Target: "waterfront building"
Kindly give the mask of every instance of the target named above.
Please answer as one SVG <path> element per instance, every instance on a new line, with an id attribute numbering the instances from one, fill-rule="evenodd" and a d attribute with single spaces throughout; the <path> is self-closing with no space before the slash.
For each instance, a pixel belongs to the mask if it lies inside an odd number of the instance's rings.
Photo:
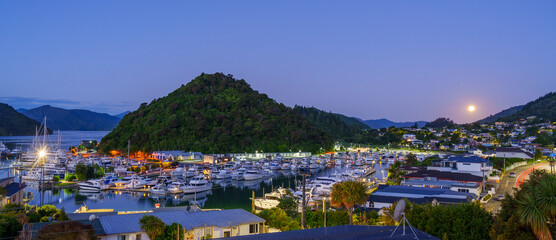
<path id="1" fill-rule="evenodd" d="M 406 234 L 402 235 L 403 231 L 401 227 L 392 235 L 392 233 L 396 227 L 394 226 L 375 226 L 353 225 L 342 225 L 338 226 L 328 227 L 290 231 L 243 236 L 227 238 L 225 239 L 236 240 L 295 240 L 308 239 L 331 240 L 339 239 L 362 240 L 395 240 L 416 239 L 410 229 L 406 229 Z M 437 240 L 439 239 L 415 228 L 413 228 L 419 240 Z"/>
<path id="2" fill-rule="evenodd" d="M 23 204 L 24 195 L 24 191 L 27 185 L 23 182 L 22 183 L 21 178 L 19 183 L 15 182 L 14 183 L 15 177 L 9 177 L 7 178 L 0 179 L 0 188 L 2 188 L 6 189 L 6 193 L 1 196 L 0 201 L 0 207 L 4 206 L 4 205 L 12 203 Z"/>
<path id="3" fill-rule="evenodd" d="M 366 208 L 376 210 L 389 207 L 400 199 L 406 199 L 413 203 L 421 204 L 422 203 L 432 203 L 433 205 L 442 204 L 452 204 L 467 203 L 475 201 L 470 193 L 458 192 L 443 188 L 431 188 L 391 185 L 379 185 L 378 189 L 369 197 L 365 206 Z"/>

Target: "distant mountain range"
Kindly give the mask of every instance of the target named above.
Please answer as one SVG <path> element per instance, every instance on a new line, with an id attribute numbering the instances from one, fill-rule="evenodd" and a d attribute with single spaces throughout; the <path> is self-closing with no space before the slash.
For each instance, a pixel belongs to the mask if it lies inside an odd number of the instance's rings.
<path id="1" fill-rule="evenodd" d="M 542 119 L 552 121 L 556 121 L 556 92 L 551 92 L 539 98 L 524 105 L 516 106 L 502 111 L 494 115 L 492 115 L 484 119 L 477 121 L 480 123 L 492 122 L 497 121 L 503 121 L 508 122 L 515 121 L 531 116 L 535 116 Z"/>
<path id="2" fill-rule="evenodd" d="M 0 103 L 0 136 L 16 136 L 33 135 L 36 133 L 36 129 L 40 126 L 40 122 L 36 121 L 25 116 L 18 112 L 12 107 L 4 103 Z M 49 133 L 53 132 L 49 128 Z"/>
<path id="3" fill-rule="evenodd" d="M 87 110 L 73 109 L 69 110 L 50 106 L 51 105 L 45 105 L 40 107 L 27 110 L 25 109 L 18 109 L 21 113 L 27 117 L 39 122 L 42 122 L 45 116 L 47 117 L 47 125 L 50 129 L 61 130 L 99 131 L 110 130 L 116 127 L 121 119 L 115 116 L 104 113 L 98 113 Z"/>
<path id="4" fill-rule="evenodd" d="M 125 112 L 118 114 L 112 116 L 119 118 L 120 119 L 122 119 L 126 114 L 130 113 L 130 111 L 126 111 Z"/>
<path id="5" fill-rule="evenodd" d="M 388 128 L 392 126 L 397 127 L 410 127 L 415 125 L 416 123 L 418 127 L 424 127 L 427 123 L 426 121 L 406 122 L 394 122 L 384 118 L 380 119 L 372 120 L 365 120 L 357 119 L 360 121 L 364 123 L 371 128 L 377 129 L 384 128 Z"/>

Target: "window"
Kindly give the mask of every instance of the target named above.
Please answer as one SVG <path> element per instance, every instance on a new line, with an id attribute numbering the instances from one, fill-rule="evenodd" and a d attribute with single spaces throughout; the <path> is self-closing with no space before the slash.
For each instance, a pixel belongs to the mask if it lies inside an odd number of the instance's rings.
<path id="1" fill-rule="evenodd" d="M 118 235 L 117 239 L 120 240 L 127 240 L 127 236 L 125 235 Z"/>
<path id="2" fill-rule="evenodd" d="M 462 192 L 469 193 L 469 189 L 458 189 L 458 192 Z"/>
<path id="3" fill-rule="evenodd" d="M 224 237 L 231 237 L 231 235 L 230 231 L 225 231 L 224 233 Z"/>
<path id="4" fill-rule="evenodd" d="M 134 239 L 138 240 L 141 240 L 141 234 L 136 234 L 136 238 Z"/>
<path id="5" fill-rule="evenodd" d="M 369 202 L 369 208 L 374 208 L 374 202 Z"/>
<path id="6" fill-rule="evenodd" d="M 257 233 L 257 224 L 250 224 L 249 227 L 249 233 Z"/>

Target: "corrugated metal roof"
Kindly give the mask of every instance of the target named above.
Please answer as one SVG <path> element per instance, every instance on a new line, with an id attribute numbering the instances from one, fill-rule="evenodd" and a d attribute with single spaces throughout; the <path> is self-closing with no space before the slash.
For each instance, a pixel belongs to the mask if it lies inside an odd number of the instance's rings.
<path id="1" fill-rule="evenodd" d="M 176 211 L 157 212 L 142 214 L 129 214 L 119 215 L 101 216 L 100 221 L 106 234 L 113 234 L 137 232 L 141 232 L 139 221 L 144 215 L 152 215 L 157 217 L 162 220 L 165 224 L 169 225 L 173 223 L 177 223 L 182 225 L 187 230 L 204 226 L 215 226 L 224 227 L 226 226 L 256 222 L 264 222 L 265 220 L 254 215 L 242 209 L 233 209 L 231 210 L 205 211 L 189 212 L 180 210 Z"/>

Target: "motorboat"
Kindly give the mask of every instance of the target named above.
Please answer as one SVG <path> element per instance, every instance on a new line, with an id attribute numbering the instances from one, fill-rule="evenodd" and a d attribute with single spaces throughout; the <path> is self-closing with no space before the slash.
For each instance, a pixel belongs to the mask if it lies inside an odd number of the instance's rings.
<path id="1" fill-rule="evenodd" d="M 85 190 L 89 190 L 96 191 L 105 190 L 109 188 L 109 185 L 105 184 L 104 183 L 102 180 L 87 180 L 89 181 L 77 183 L 80 189 Z"/>
<path id="2" fill-rule="evenodd" d="M 172 194 L 181 193 L 183 192 L 182 188 L 186 186 L 186 184 L 180 181 L 174 181 L 170 183 L 167 188 L 167 192 Z"/>
<path id="3" fill-rule="evenodd" d="M 251 180 L 255 180 L 262 179 L 263 177 L 263 175 L 257 170 L 251 169 L 253 170 L 247 170 L 243 176 L 243 180 L 249 181 Z"/>
<path id="4" fill-rule="evenodd" d="M 149 189 L 149 192 L 153 194 L 161 195 L 165 195 L 166 193 L 166 188 L 164 184 L 160 183 Z"/>
<path id="5" fill-rule="evenodd" d="M 189 184 L 186 185 L 179 188 L 186 194 L 191 193 L 202 192 L 210 190 L 212 187 L 212 183 L 208 182 L 203 174 L 199 174 L 191 179 L 189 183 Z"/>

